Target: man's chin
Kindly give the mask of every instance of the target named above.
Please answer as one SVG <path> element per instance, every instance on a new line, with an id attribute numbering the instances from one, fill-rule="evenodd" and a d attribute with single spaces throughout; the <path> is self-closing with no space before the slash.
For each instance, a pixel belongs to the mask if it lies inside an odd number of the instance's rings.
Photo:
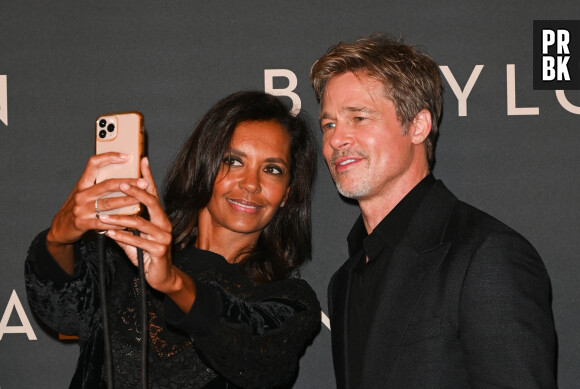
<path id="1" fill-rule="evenodd" d="M 349 186 L 343 185 L 337 182 L 336 187 L 339 193 L 344 197 L 355 200 L 359 200 L 364 198 L 368 194 L 370 190 L 366 187 L 354 186 Z"/>

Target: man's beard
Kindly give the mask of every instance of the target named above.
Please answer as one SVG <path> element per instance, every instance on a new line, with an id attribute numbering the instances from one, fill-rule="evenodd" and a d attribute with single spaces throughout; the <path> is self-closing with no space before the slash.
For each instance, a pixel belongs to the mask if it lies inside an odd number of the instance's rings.
<path id="1" fill-rule="evenodd" d="M 352 199 L 359 200 L 364 198 L 370 193 L 371 189 L 371 183 L 370 177 L 366 176 L 364 177 L 359 177 L 354 184 L 353 186 L 351 181 L 350 188 L 343 187 L 339 180 L 335 180 L 335 184 L 339 193 L 343 196 Z"/>
<path id="2" fill-rule="evenodd" d="M 339 152 L 334 152 L 330 160 L 330 166 L 334 166 L 334 169 L 329 169 L 338 191 L 343 196 L 352 199 L 359 200 L 364 198 L 371 192 L 372 186 L 372 178 L 369 173 L 370 171 L 368 156 L 360 151 L 354 151 L 347 150 Z M 345 156 L 358 156 L 365 160 L 361 163 L 366 163 L 366 174 L 357 176 L 356 173 L 350 172 L 341 173 L 337 172 L 334 163 L 335 160 Z M 350 189 L 341 184 L 340 179 L 342 175 L 347 176 L 354 174 L 354 179 L 346 177 L 346 179 L 350 181 Z"/>

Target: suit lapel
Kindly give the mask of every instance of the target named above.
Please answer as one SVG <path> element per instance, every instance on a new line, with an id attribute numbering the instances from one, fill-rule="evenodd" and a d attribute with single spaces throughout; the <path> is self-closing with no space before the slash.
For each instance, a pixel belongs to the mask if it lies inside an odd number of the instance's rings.
<path id="1" fill-rule="evenodd" d="M 349 301 L 351 282 L 354 267 L 357 261 L 358 254 L 349 259 L 336 274 L 332 281 L 330 295 L 332 298 L 331 326 L 332 347 L 334 367 L 338 388 L 345 388 L 350 387 L 349 382 L 349 358 L 348 323 Z"/>
<path id="2" fill-rule="evenodd" d="M 380 387 L 387 379 L 406 331 L 415 311 L 417 305 L 427 285 L 428 281 L 437 270 L 449 247 L 449 243 L 439 246 L 431 251 L 424 254 L 419 254 L 406 247 L 396 250 L 387 274 L 381 299 L 378 303 L 370 333 L 365 355 L 362 387 Z"/>
<path id="3" fill-rule="evenodd" d="M 384 278 L 383 288 L 371 326 L 364 361 L 362 387 L 381 387 L 387 380 L 408 326 L 429 281 L 437 271 L 449 248 L 450 242 L 444 243 L 444 236 L 447 226 L 447 222 L 456 199 L 439 180 L 434 185 L 411 220 L 406 236 L 394 251 Z"/>

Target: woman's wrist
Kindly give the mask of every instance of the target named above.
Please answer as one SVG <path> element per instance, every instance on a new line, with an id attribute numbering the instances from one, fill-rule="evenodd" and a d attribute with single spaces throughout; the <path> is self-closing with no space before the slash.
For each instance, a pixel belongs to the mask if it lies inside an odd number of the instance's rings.
<path id="1" fill-rule="evenodd" d="M 175 303 L 183 312 L 187 313 L 191 308 L 195 300 L 196 292 L 195 284 L 191 278 L 185 273 L 173 266 L 172 270 L 173 276 L 170 285 L 164 293 L 175 302 Z"/>
<path id="2" fill-rule="evenodd" d="M 46 242 L 52 246 L 56 247 L 60 247 L 73 246 L 74 244 L 74 240 L 73 242 L 67 241 L 63 241 L 60 237 L 60 240 L 57 233 L 55 233 L 55 228 L 54 223 L 48 231 L 46 237 Z"/>
<path id="3" fill-rule="evenodd" d="M 61 267 L 65 271 L 69 274 L 73 274 L 74 270 L 74 243 L 63 243 L 54 238 L 52 234 L 52 229 L 48 231 L 45 242 L 46 242 L 46 249 L 54 259 Z"/>

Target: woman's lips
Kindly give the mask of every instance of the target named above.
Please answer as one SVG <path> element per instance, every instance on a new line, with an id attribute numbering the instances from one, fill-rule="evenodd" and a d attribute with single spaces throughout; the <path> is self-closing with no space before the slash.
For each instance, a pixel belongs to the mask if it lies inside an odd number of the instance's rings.
<path id="1" fill-rule="evenodd" d="M 255 213 L 259 211 L 262 207 L 261 205 L 245 200 L 241 199 L 233 199 L 227 198 L 227 200 L 231 205 L 234 208 L 242 212 L 249 213 Z"/>

